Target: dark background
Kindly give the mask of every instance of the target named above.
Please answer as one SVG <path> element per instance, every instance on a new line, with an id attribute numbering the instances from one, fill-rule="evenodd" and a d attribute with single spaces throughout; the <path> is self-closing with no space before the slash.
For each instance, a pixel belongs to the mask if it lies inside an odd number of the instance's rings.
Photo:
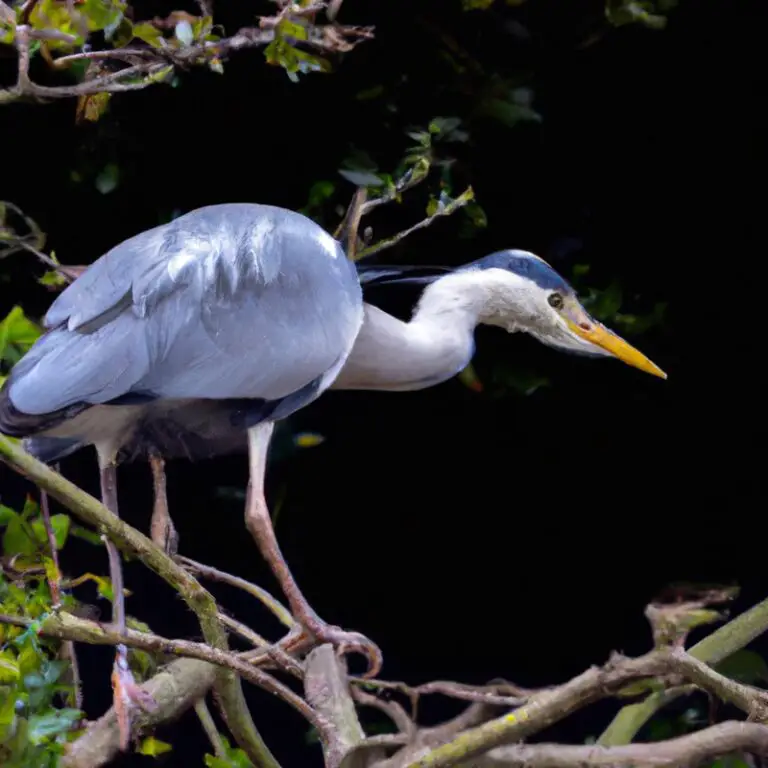
<path id="1" fill-rule="evenodd" d="M 736 582 L 743 588 L 733 611 L 743 610 L 766 595 L 761 375 L 765 309 L 756 222 L 763 208 L 764 150 L 759 113 L 766 82 L 758 48 L 765 25 L 749 4 L 682 0 L 662 32 L 635 25 L 610 30 L 586 47 L 591 28 L 604 29 L 603 4 L 530 1 L 518 9 L 464 13 L 456 2 L 345 2 L 342 21 L 376 24 L 377 38 L 346 57 L 335 74 L 310 76 L 295 85 L 252 50 L 227 63 L 225 76 L 192 72 L 178 88 L 158 87 L 114 99 L 110 112 L 97 125 L 75 126 L 73 102 L 6 106 L 0 113 L 3 152 L 0 196 L 20 206 L 48 232 L 48 244 L 65 263 L 88 263 L 117 242 L 173 213 L 216 202 L 249 200 L 301 208 L 314 180 L 332 179 L 350 145 L 364 147 L 391 168 L 405 150 L 404 128 L 439 115 L 470 116 L 479 92 L 495 78 L 527 72 L 542 121 L 510 127 L 484 118 L 473 119 L 469 142 L 457 148 L 456 183 L 471 183 L 490 223 L 473 238 L 460 237 L 460 217 L 439 222 L 385 255 L 388 262 L 462 263 L 504 246 L 533 249 L 569 277 L 574 264 L 591 264 L 587 284 L 599 288 L 618 278 L 626 290 L 623 311 L 643 313 L 666 301 L 664 323 L 630 339 L 670 374 L 666 383 L 616 362 L 570 357 L 494 329 L 478 329 L 475 364 L 481 380 L 492 383 L 503 366 L 533 368 L 552 383 L 527 396 L 502 383 L 476 394 L 457 380 L 411 394 L 330 393 L 297 417 L 291 426 L 321 433 L 326 442 L 274 463 L 268 480 L 271 498 L 286 493 L 276 529 L 288 561 L 308 597 L 323 618 L 376 639 L 386 656 L 383 677 L 417 683 L 437 678 L 482 683 L 498 675 L 525 685 L 555 684 L 606 658 L 612 649 L 639 654 L 651 643 L 642 609 L 666 583 L 679 579 Z M 246 460 L 242 457 L 169 465 L 169 491 L 184 554 L 275 587 L 243 526 L 241 502 L 221 499 L 216 488 L 246 485 Z M 128 567 L 129 609 L 163 635 L 198 636 L 191 614 L 143 568 Z M 257 723 L 284 766 L 319 764 L 319 748 L 304 746 L 302 725 L 287 707 L 249 688 Z M 18 255 L 3 265 L 2 312 L 20 302 L 31 317 L 42 315 L 52 296 L 29 276 L 37 267 Z M 150 506 L 148 469 L 140 464 L 120 470 L 122 512 L 131 523 L 147 530 Z M 81 650 L 86 679 L 86 706 L 93 717 L 109 705 L 108 650 Z M 423 20 L 459 41 L 483 72 L 453 77 L 439 54 L 445 40 L 427 33 Z M 601 732 L 615 708 L 605 704 L 545 735 L 578 741 Z M 202 736 L 191 715 L 167 765 L 201 765 Z M 380 237 L 411 224 L 424 214 L 420 202 L 389 209 L 373 224 Z M 276 637 L 277 628 L 245 597 L 218 590 L 241 619 Z M 70 573 L 107 568 L 102 552 L 74 541 L 65 562 Z M 94 458 L 86 452 L 63 462 L 64 474 L 96 493 Z M 120 166 L 120 184 L 108 195 L 95 189 L 93 176 L 112 161 Z M 0 467 L 3 503 L 19 503 L 29 487 Z M 382 100 L 360 101 L 353 95 L 380 83 L 399 112 L 387 113 Z M 429 722 L 457 711 L 435 699 L 423 710 Z M 250 21 L 228 9 L 221 9 L 226 29 Z M 391 308 L 406 313 L 415 296 L 405 292 Z M 341 182 L 339 200 L 346 201 L 354 188 Z M 164 728 L 157 736 L 170 740 L 181 731 Z"/>

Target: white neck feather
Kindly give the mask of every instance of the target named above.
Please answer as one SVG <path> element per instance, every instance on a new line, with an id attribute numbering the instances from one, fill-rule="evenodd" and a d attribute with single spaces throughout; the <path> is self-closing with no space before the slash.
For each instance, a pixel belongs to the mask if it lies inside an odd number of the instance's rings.
<path id="1" fill-rule="evenodd" d="M 366 304 L 363 324 L 352 351 L 330 389 L 409 390 L 422 389 L 451 378 L 468 364 L 474 352 L 473 332 L 478 323 L 500 325 L 510 331 L 517 330 L 517 325 L 510 322 L 511 315 L 524 321 L 535 306 L 528 296 L 528 282 L 507 271 L 493 269 L 455 273 L 441 278 L 427 287 L 419 300 L 410 322 L 405 323 L 373 306 Z"/>

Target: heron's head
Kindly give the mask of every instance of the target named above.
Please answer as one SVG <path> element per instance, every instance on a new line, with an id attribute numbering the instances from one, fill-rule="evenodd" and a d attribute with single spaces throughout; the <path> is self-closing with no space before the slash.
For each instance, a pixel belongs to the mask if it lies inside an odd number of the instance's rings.
<path id="1" fill-rule="evenodd" d="M 535 254 L 519 250 L 504 250 L 489 255 L 457 269 L 458 273 L 481 270 L 488 271 L 486 286 L 491 293 L 487 312 L 482 319 L 485 323 L 500 326 L 509 331 L 525 331 L 544 344 L 572 353 L 599 356 L 611 356 L 652 375 L 666 378 L 666 374 L 643 354 L 591 316 L 582 305 L 572 287 L 548 264 Z"/>

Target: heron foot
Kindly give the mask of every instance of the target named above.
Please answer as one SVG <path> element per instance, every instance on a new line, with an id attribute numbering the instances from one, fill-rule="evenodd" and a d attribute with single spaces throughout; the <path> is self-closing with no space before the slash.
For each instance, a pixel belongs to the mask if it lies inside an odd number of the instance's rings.
<path id="1" fill-rule="evenodd" d="M 295 641 L 290 641 L 288 646 L 292 651 L 308 649 L 319 644 L 328 643 L 334 647 L 338 655 L 356 653 L 365 657 L 367 662 L 367 671 L 361 676 L 367 679 L 375 678 L 381 670 L 383 663 L 383 654 L 377 645 L 360 633 L 347 631 L 322 621 L 319 617 L 301 617 L 302 628 L 300 633 L 296 635 Z"/>
<path id="2" fill-rule="evenodd" d="M 126 646 L 118 645 L 111 679 L 113 691 L 114 710 L 116 714 L 120 736 L 120 750 L 124 752 L 128 749 L 131 732 L 131 714 L 137 707 L 147 712 L 156 710 L 158 706 L 153 697 L 136 682 L 128 664 Z"/>

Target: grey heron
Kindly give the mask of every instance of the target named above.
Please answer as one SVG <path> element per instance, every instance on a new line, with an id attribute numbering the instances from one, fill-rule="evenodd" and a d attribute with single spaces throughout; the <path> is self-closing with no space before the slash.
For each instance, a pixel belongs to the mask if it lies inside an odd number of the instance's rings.
<path id="1" fill-rule="evenodd" d="M 456 269 L 412 271 L 355 265 L 332 236 L 304 215 L 276 207 L 256 204 L 222 204 L 201 208 L 126 240 L 98 259 L 55 299 L 44 319 L 45 333 L 12 370 L 0 393 L 0 432 L 25 439 L 25 448 L 48 463 L 89 444 L 98 454 L 104 503 L 117 515 L 116 468 L 119 458 L 211 455 L 247 447 L 251 469 L 245 523 L 276 576 L 307 639 L 320 640 L 367 655 L 370 675 L 379 671 L 380 649 L 361 635 L 328 625 L 311 609 L 280 552 L 264 496 L 265 461 L 275 422 L 308 405 L 328 389 L 412 390 L 431 386 L 458 373 L 472 359 L 474 327 L 482 323 L 531 334 L 545 344 L 576 353 L 612 356 L 653 375 L 667 377 L 651 360 L 588 315 L 570 285 L 549 265 L 531 252 L 502 250 Z M 420 282 L 425 286 L 410 321 L 404 322 L 363 301 L 362 284 Z"/>

